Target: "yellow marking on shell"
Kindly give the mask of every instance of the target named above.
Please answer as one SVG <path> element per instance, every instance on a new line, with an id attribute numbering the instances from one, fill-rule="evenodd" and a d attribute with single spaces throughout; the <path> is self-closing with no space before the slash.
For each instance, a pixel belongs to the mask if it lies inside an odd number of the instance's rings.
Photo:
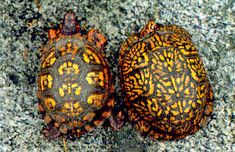
<path id="1" fill-rule="evenodd" d="M 165 111 L 165 114 L 168 115 L 170 111 L 170 107 L 167 107 Z"/>
<path id="2" fill-rule="evenodd" d="M 168 89 L 168 92 L 171 94 L 175 94 L 175 91 L 171 89 Z"/>
<path id="3" fill-rule="evenodd" d="M 153 64 L 157 64 L 157 62 L 156 58 L 152 58 L 152 60 Z"/>
<path id="4" fill-rule="evenodd" d="M 179 115 L 179 111 L 177 111 L 171 110 L 171 113 L 175 116 Z"/>
<path id="5" fill-rule="evenodd" d="M 159 44 L 159 46 L 162 46 L 162 41 L 159 36 L 160 35 L 154 34 L 154 36 Z"/>
<path id="6" fill-rule="evenodd" d="M 169 60 L 171 61 L 167 61 L 167 62 L 169 66 L 168 67 L 168 71 L 171 72 L 173 71 L 172 66 L 173 68 L 173 60 Z"/>
<path id="7" fill-rule="evenodd" d="M 179 77 L 177 78 L 176 79 L 176 83 L 179 84 L 180 84 L 181 81 Z"/>
<path id="8" fill-rule="evenodd" d="M 143 67 L 147 65 L 149 61 L 149 59 L 147 53 L 142 53 L 143 56 L 145 61 L 145 62 L 138 65 L 141 67 Z M 144 48 L 141 49 L 144 51 Z M 141 60 L 142 62 L 142 59 Z"/>
<path id="9" fill-rule="evenodd" d="M 79 102 L 75 102 L 77 103 L 74 103 L 74 107 L 76 110 L 79 106 Z"/>
<path id="10" fill-rule="evenodd" d="M 170 119 L 171 121 L 175 121 L 176 118 L 173 116 L 171 116 Z"/>
<path id="11" fill-rule="evenodd" d="M 195 71 L 191 71 L 191 76 L 197 81 L 199 81 L 199 77 L 198 79 L 197 75 Z"/>
<path id="12" fill-rule="evenodd" d="M 60 66 L 58 70 L 59 74 L 59 75 L 63 75 L 63 69 L 66 68 L 67 64 L 65 62 L 61 65 Z"/>
<path id="13" fill-rule="evenodd" d="M 197 104 L 198 102 L 201 106 L 202 102 L 201 100 L 197 100 Z"/>
<path id="14" fill-rule="evenodd" d="M 51 110 L 55 108 L 56 104 L 56 101 L 52 98 L 46 98 L 44 101 L 45 104 L 47 108 Z"/>
<path id="15" fill-rule="evenodd" d="M 185 95 L 189 95 L 190 93 L 190 89 L 188 88 L 187 87 L 184 91 L 184 92 Z"/>
<path id="16" fill-rule="evenodd" d="M 151 37 L 149 41 L 148 39 L 148 42 L 150 46 L 150 50 L 155 51 L 157 45 L 155 43 L 154 37 Z"/>
<path id="17" fill-rule="evenodd" d="M 171 82 L 169 81 L 165 82 L 161 80 L 158 81 L 162 82 L 165 87 L 167 87 L 171 86 Z"/>
<path id="18" fill-rule="evenodd" d="M 63 88 L 59 88 L 59 92 L 60 96 L 64 97 L 65 94 Z"/>
<path id="19" fill-rule="evenodd" d="M 81 87 L 77 87 L 75 91 L 75 93 L 77 96 L 80 95 L 81 91 Z"/>
<path id="20" fill-rule="evenodd" d="M 89 105 L 95 105 L 96 108 L 97 106 L 97 108 L 101 106 L 103 98 L 104 98 L 104 94 L 92 94 L 88 97 L 87 102 Z"/>
<path id="21" fill-rule="evenodd" d="M 171 105 L 171 108 L 175 109 L 175 107 L 176 109 L 178 105 L 177 104 L 177 103 L 175 103 Z"/>
<path id="22" fill-rule="evenodd" d="M 164 57 L 167 57 L 167 50 L 165 50 L 163 51 Z"/>
<path id="23" fill-rule="evenodd" d="M 132 75 L 127 76 L 129 77 L 124 77 L 124 84 L 127 96 L 128 96 L 129 100 L 133 100 L 138 97 L 138 96 L 142 94 L 142 96 L 147 96 L 145 97 L 152 95 L 154 92 L 154 84 L 152 79 L 153 79 L 149 69 L 143 69 L 140 73 L 136 73 Z"/>
<path id="24" fill-rule="evenodd" d="M 68 52 L 70 52 L 72 44 L 71 45 L 70 39 L 67 44 Z"/>
<path id="25" fill-rule="evenodd" d="M 67 44 L 68 49 L 69 48 L 70 49 L 72 45 L 69 41 Z"/>
<path id="26" fill-rule="evenodd" d="M 182 105 L 184 108 L 186 105 L 186 100 L 183 100 Z"/>
<path id="27" fill-rule="evenodd" d="M 189 100 L 188 103 L 190 106 L 192 104 L 192 100 Z"/>
<path id="28" fill-rule="evenodd" d="M 68 116 L 78 116 L 83 110 L 83 109 L 80 105 L 78 101 L 75 102 L 69 101 L 64 103 L 62 109 L 61 107 L 61 112 L 66 114 Z"/>
<path id="29" fill-rule="evenodd" d="M 191 109 L 190 106 L 188 107 L 184 110 L 185 113 L 189 113 L 190 109 Z"/>
<path id="30" fill-rule="evenodd" d="M 72 65 L 76 75 L 77 74 L 79 73 L 79 68 L 78 64 L 74 64 Z"/>
<path id="31" fill-rule="evenodd" d="M 189 118 L 193 118 L 194 117 L 194 112 L 191 110 L 189 111 L 188 115 L 189 115 Z M 191 108 L 190 108 L 191 109 Z"/>
<path id="32" fill-rule="evenodd" d="M 173 86 L 173 87 L 175 91 L 174 92 L 178 90 L 178 88 L 176 84 L 175 78 L 172 76 L 171 75 L 171 79 Z M 172 92 L 171 91 L 171 93 L 172 93 Z"/>
<path id="33" fill-rule="evenodd" d="M 101 60 L 100 59 L 97 55 L 96 53 L 95 55 L 95 52 L 89 49 L 86 49 L 85 53 L 83 54 L 83 58 L 86 63 L 90 63 L 101 64 Z"/>
<path id="34" fill-rule="evenodd" d="M 72 44 L 71 44 L 70 40 L 69 40 L 66 47 L 64 47 L 60 46 L 60 52 L 63 57 L 65 55 L 68 54 L 72 53 L 77 50 L 72 50 L 71 48 Z"/>
<path id="35" fill-rule="evenodd" d="M 53 50 L 51 53 L 50 51 L 50 53 L 45 59 L 42 65 L 42 68 L 48 67 L 53 65 L 54 64 L 56 60 L 55 53 Z"/>
<path id="36" fill-rule="evenodd" d="M 138 121 L 138 122 L 135 126 L 137 129 L 138 130 L 141 132 L 147 132 L 149 130 L 150 126 L 145 124 L 144 121 Z"/>
<path id="37" fill-rule="evenodd" d="M 83 48 L 80 48 L 79 44 L 75 43 L 73 45 L 74 50 L 73 48 L 72 56 L 73 54 L 74 58 L 78 52 L 79 51 Z"/>
<path id="38" fill-rule="evenodd" d="M 40 82 L 41 90 L 44 91 L 46 86 L 48 88 L 50 88 L 48 89 L 52 88 L 53 79 L 52 75 L 48 74 L 44 74 L 46 75 L 41 75 L 40 78 Z"/>
<path id="39" fill-rule="evenodd" d="M 182 101 L 178 101 L 179 112 L 182 113 L 183 112 L 181 102 Z"/>
<path id="40" fill-rule="evenodd" d="M 160 116 L 161 115 L 163 110 L 161 109 L 160 109 L 157 114 L 157 116 Z"/>
<path id="41" fill-rule="evenodd" d="M 146 79 L 145 84 L 145 88 L 148 84 L 149 88 L 149 89 L 148 91 L 146 87 L 145 91 L 148 92 L 144 95 L 146 96 L 149 96 L 153 94 L 154 92 L 154 84 L 152 78 L 152 73 L 151 75 L 148 69 L 145 75 L 146 78 L 149 78 L 149 80 Z"/>
<path id="42" fill-rule="evenodd" d="M 186 50 L 187 50 L 191 48 L 191 45 L 187 45 L 185 46 Z"/>
<path id="43" fill-rule="evenodd" d="M 103 71 L 95 72 L 89 72 L 86 77 L 86 79 L 88 83 L 88 84 L 93 85 L 98 85 L 102 87 L 105 85 L 105 81 L 104 81 L 105 79 L 104 72 L 107 72 L 106 68 L 103 73 Z"/>
<path id="44" fill-rule="evenodd" d="M 60 47 L 60 52 L 63 57 L 66 53 L 66 51 L 65 47 Z"/>
<path id="45" fill-rule="evenodd" d="M 196 108 L 196 103 L 194 101 L 192 104 L 193 109 L 194 108 Z"/>
<path id="46" fill-rule="evenodd" d="M 182 46 L 178 46 L 178 49 L 182 49 L 180 50 L 185 51 L 184 48 L 186 47 Z M 179 44 L 179 43 L 178 42 L 178 44 Z"/>
<path id="47" fill-rule="evenodd" d="M 69 103 L 65 103 L 64 106 L 65 109 L 69 109 L 70 108 L 70 104 Z"/>
<path id="48" fill-rule="evenodd" d="M 82 87 L 81 89 L 81 86 L 78 85 L 78 83 L 72 83 L 74 84 L 68 83 L 63 83 L 61 87 L 59 89 L 59 93 L 62 98 L 63 96 L 64 98 L 65 94 L 69 94 L 69 95 L 73 93 L 76 93 L 74 94 L 78 96 L 79 95 L 80 95 Z"/>
<path id="49" fill-rule="evenodd" d="M 126 54 L 125 58 L 122 69 L 123 70 L 123 74 L 125 75 L 136 69 L 147 67 L 148 65 L 149 60 L 148 53 L 146 49 L 146 43 L 139 43 L 135 45 L 131 48 L 131 50 Z"/>
<path id="50" fill-rule="evenodd" d="M 163 62 L 165 60 L 164 56 L 160 54 L 159 57 Z"/>
<path id="51" fill-rule="evenodd" d="M 173 52 L 168 52 L 168 58 L 173 59 Z M 172 62 L 172 64 L 173 64 L 173 63 Z"/>
<path id="52" fill-rule="evenodd" d="M 64 75 L 65 73 L 69 75 L 70 74 L 77 74 L 75 75 L 79 74 L 80 70 L 79 69 L 79 65 L 75 63 L 70 62 L 72 61 L 69 61 L 65 62 L 61 65 L 60 66 L 58 69 L 59 76 L 60 75 Z"/>
<path id="53" fill-rule="evenodd" d="M 83 56 L 83 58 L 86 63 L 90 63 L 90 60 L 87 54 L 84 53 Z"/>
<path id="54" fill-rule="evenodd" d="M 147 100 L 148 106 L 149 109 L 156 112 L 159 110 L 159 105 L 158 107 L 157 100 L 154 98 L 150 100 L 149 99 Z M 154 106 L 153 107 L 153 105 L 154 105 Z"/>

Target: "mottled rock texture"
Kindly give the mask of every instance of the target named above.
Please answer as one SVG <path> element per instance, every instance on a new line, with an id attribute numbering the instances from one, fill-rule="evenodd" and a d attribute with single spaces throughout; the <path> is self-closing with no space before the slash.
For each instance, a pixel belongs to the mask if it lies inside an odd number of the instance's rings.
<path id="1" fill-rule="evenodd" d="M 117 71 L 117 58 L 121 42 L 131 33 L 137 31 L 147 23 L 149 19 L 153 19 L 157 22 L 164 24 L 170 23 L 179 25 L 188 30 L 199 50 L 206 68 L 214 90 L 215 98 L 214 111 L 213 118 L 207 127 L 202 129 L 194 135 L 189 136 L 185 139 L 173 142 L 168 142 L 152 141 L 147 138 L 143 138 L 129 125 L 127 125 L 117 133 L 109 129 L 99 128 L 76 141 L 68 141 L 67 145 L 70 151 L 150 151 L 235 151 L 235 104 L 235 15 L 235 4 L 234 0 L 188 0 L 176 0 L 171 2 L 167 0 L 157 1 L 127 0 L 93 0 L 69 1 L 59 0 L 55 1 L 43 0 L 26 1 L 20 0 L 2 0 L 0 7 L 0 151 L 63 151 L 63 142 L 59 140 L 52 141 L 47 140 L 39 133 L 43 126 L 43 122 L 39 117 L 37 110 L 37 102 L 36 92 L 37 88 L 36 81 L 37 72 L 39 69 L 39 51 L 42 45 L 45 45 L 47 41 L 47 30 L 59 24 L 64 15 L 67 10 L 72 9 L 76 14 L 80 20 L 86 19 L 86 26 L 100 29 L 107 37 L 109 42 L 105 52 L 116 77 Z"/>

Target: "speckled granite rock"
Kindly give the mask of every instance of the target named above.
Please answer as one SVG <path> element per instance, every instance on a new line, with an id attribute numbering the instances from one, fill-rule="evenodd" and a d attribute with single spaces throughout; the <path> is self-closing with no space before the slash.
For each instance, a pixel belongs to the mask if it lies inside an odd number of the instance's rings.
<path id="1" fill-rule="evenodd" d="M 137 0 L 105 0 L 99 1 L 91 0 L 77 1 L 75 2 L 59 0 L 55 2 L 46 0 L 41 1 L 37 0 L 29 2 L 21 0 L 16 1 L 10 0 L 2 0 L 0 7 L 0 86 L 0 151 L 63 151 L 63 141 L 48 141 L 39 133 L 43 126 L 43 122 L 39 117 L 37 112 L 36 83 L 36 77 L 39 66 L 39 50 L 43 44 L 47 42 L 46 33 L 49 28 L 57 25 L 61 20 L 66 10 L 72 9 L 80 19 L 86 18 L 87 25 L 100 29 L 108 38 L 109 43 L 107 46 L 106 55 L 111 64 L 115 75 L 117 70 L 117 58 L 121 42 L 133 31 L 138 30 L 146 24 L 149 19 L 154 19 L 158 22 L 164 24 L 171 23 L 179 25 L 188 30 L 191 34 L 195 43 L 198 47 L 213 87 L 215 96 L 214 115 L 208 126 L 195 134 L 179 141 L 173 142 L 167 142 L 151 141 L 147 138 L 143 138 L 129 125 L 127 125 L 117 133 L 109 129 L 100 128 L 76 141 L 68 141 L 68 147 L 70 151 L 142 151 L 235 151 L 235 119 L 235 51 L 235 2 L 231 0 L 222 1 L 218 0 L 201 0 L 195 1 L 177 0 L 170 2 L 165 0 L 156 2 L 152 2 Z"/>

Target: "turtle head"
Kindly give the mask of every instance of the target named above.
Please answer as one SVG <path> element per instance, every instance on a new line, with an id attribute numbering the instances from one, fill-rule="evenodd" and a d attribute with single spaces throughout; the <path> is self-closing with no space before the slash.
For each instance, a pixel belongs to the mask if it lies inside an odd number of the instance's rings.
<path id="1" fill-rule="evenodd" d="M 64 17 L 62 28 L 61 34 L 62 33 L 64 35 L 69 35 L 76 34 L 76 16 L 74 12 L 70 10 L 71 11 L 66 12 L 65 16 Z"/>

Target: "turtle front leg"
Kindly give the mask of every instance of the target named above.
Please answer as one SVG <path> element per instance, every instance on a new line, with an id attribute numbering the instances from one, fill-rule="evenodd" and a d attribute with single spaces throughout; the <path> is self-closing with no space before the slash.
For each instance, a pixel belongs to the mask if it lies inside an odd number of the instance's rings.
<path id="1" fill-rule="evenodd" d="M 156 26 L 156 23 L 152 20 L 150 20 L 147 24 L 140 32 L 140 36 L 143 37 L 144 37 L 150 33 L 151 33 L 155 30 Z"/>
<path id="2" fill-rule="evenodd" d="M 96 44 L 95 45 L 98 49 L 102 49 L 107 40 L 106 40 L 105 36 L 98 31 L 94 29 L 91 29 L 88 33 L 87 38 L 88 42 L 92 44 Z"/>
<path id="3" fill-rule="evenodd" d="M 146 25 L 140 32 L 140 37 L 144 37 L 151 33 L 155 31 L 159 28 L 163 26 L 162 25 L 158 23 L 156 23 L 152 20 L 150 20 Z"/>
<path id="4" fill-rule="evenodd" d="M 48 32 L 48 37 L 49 39 L 53 39 L 57 37 L 60 32 L 60 30 L 50 29 Z"/>

